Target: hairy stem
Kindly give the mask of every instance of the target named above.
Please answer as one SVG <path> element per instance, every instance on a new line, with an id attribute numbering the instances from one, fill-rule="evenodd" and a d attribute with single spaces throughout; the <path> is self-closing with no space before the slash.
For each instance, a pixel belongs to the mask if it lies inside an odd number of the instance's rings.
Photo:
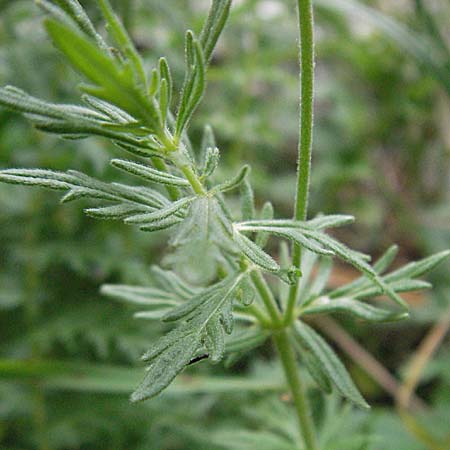
<path id="1" fill-rule="evenodd" d="M 294 211 L 294 220 L 306 220 L 307 216 L 308 196 L 310 180 L 312 145 L 313 115 L 314 80 L 314 44 L 312 0 L 297 0 L 297 6 L 299 29 L 300 49 L 299 53 L 301 73 L 300 92 L 300 120 L 296 195 Z M 286 324 L 292 323 L 294 319 L 294 310 L 297 297 L 298 287 L 298 283 L 296 283 L 290 288 L 286 311 L 285 320 Z M 300 269 L 301 262 L 301 247 L 297 244 L 293 244 L 293 265 Z"/>
<path id="2" fill-rule="evenodd" d="M 319 448 L 316 441 L 315 432 L 310 410 L 301 380 L 298 373 L 298 368 L 294 352 L 287 329 L 284 329 L 274 334 L 274 341 L 278 350 L 283 367 L 286 379 L 292 394 L 292 396 L 298 419 L 299 427 L 304 440 L 306 450 L 318 450 Z"/>
<path id="3" fill-rule="evenodd" d="M 282 326 L 282 318 L 272 293 L 261 273 L 258 271 L 252 271 L 251 274 L 251 278 L 254 285 L 262 300 L 271 319 L 274 328 Z"/>
<path id="4" fill-rule="evenodd" d="M 263 328 L 272 328 L 272 322 L 270 318 L 256 305 L 255 304 L 251 304 L 251 305 L 243 307 L 244 312 L 249 314 L 254 317 Z"/>
<path id="5" fill-rule="evenodd" d="M 312 144 L 313 117 L 314 81 L 314 50 L 313 15 L 312 0 L 297 0 L 297 8 L 299 28 L 299 54 L 301 74 L 300 79 L 300 115 L 296 194 L 294 210 L 294 220 L 306 220 L 307 216 L 308 198 L 310 179 Z M 274 340 L 278 350 L 288 384 L 292 394 L 297 415 L 299 427 L 305 443 L 306 450 L 318 450 L 315 428 L 311 416 L 311 411 L 299 375 L 294 351 L 286 328 L 295 320 L 295 309 L 298 293 L 299 281 L 290 287 L 284 319 L 284 330 L 274 334 Z M 293 244 L 292 261 L 295 267 L 300 268 L 301 262 L 301 247 L 297 244 Z"/>
<path id="6" fill-rule="evenodd" d="M 183 165 L 181 168 L 182 173 L 184 174 L 186 178 L 189 182 L 192 188 L 197 195 L 202 195 L 202 196 L 206 194 L 206 191 L 202 183 L 198 177 L 189 165 L 187 164 L 188 165 Z"/>

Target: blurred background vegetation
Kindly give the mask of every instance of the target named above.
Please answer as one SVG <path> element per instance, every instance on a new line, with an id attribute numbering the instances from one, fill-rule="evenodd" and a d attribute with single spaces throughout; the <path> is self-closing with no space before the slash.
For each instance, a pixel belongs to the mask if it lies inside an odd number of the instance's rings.
<path id="1" fill-rule="evenodd" d="M 296 432 L 289 399 L 284 393 L 282 375 L 273 361 L 273 348 L 265 347 L 231 368 L 199 364 L 186 372 L 165 395 L 139 406 L 129 404 L 127 397 L 143 373 L 138 358 L 162 328 L 133 318 L 133 309 L 99 296 L 98 287 L 105 282 L 149 284 L 149 265 L 158 261 L 166 241 L 164 233 L 151 236 L 120 224 L 96 221 L 83 215 L 80 205 L 59 205 L 57 193 L 0 185 L 0 448 L 6 450 L 108 449 L 185 450 L 245 449 L 292 450 L 289 437 Z M 310 212 L 354 214 L 358 221 L 339 235 L 347 243 L 376 257 L 392 242 L 400 244 L 399 264 L 449 247 L 450 238 L 450 3 L 446 0 L 316 0 L 317 47 L 316 120 Z M 323 447 L 330 450 L 445 450 L 450 448 L 450 355 L 446 335 L 450 320 L 450 266 L 442 265 L 429 276 L 435 287 L 431 293 L 411 295 L 412 319 L 403 323 L 379 326 L 355 325 L 338 317 L 321 319 L 316 323 L 343 357 L 357 383 L 373 407 L 369 413 L 357 411 L 310 388 Z M 273 201 L 279 216 L 290 215 L 294 191 L 298 112 L 297 56 L 294 2 L 287 0 L 236 0 L 229 24 L 212 63 L 207 94 L 192 126 L 192 138 L 198 142 L 204 123 L 213 125 L 223 156 L 221 177 L 233 172 L 243 160 L 252 164 L 258 204 L 267 198 Z M 28 0 L 0 0 L 0 85 L 13 84 L 37 96 L 57 102 L 77 101 L 77 75 L 67 68 L 44 34 L 38 9 Z M 57 170 L 76 169 L 108 179 L 111 175 L 106 158 L 117 151 L 105 140 L 66 141 L 36 131 L 20 116 L 0 110 L 0 167 L 43 167 Z M 199 29 L 207 2 L 198 0 L 121 0 L 114 3 L 150 66 L 166 54 L 179 86 L 183 73 L 183 40 L 185 28 Z M 334 284 L 355 277 L 350 268 L 340 265 L 331 278 Z M 93 1 L 82 1 L 94 18 L 99 16 Z"/>

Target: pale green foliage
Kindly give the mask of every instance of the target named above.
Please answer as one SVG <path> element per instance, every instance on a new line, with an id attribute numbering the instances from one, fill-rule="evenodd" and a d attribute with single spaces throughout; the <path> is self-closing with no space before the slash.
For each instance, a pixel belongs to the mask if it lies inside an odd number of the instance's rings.
<path id="1" fill-rule="evenodd" d="M 325 380 L 324 383 L 330 382 L 338 389 L 339 393 L 357 405 L 364 408 L 369 407 L 352 381 L 345 368 L 332 349 L 328 345 L 320 335 L 307 325 L 301 322 L 295 322 L 295 337 L 297 340 L 302 353 L 308 354 L 309 360 L 308 368 L 315 379 Z M 319 387 L 324 385 L 319 382 Z M 312 366 L 315 369 L 311 370 Z"/>
<path id="2" fill-rule="evenodd" d="M 0 88 L 0 105 L 25 114 L 38 129 L 68 138 L 105 137 L 139 160 L 111 159 L 112 166 L 152 186 L 106 183 L 75 171 L 61 172 L 39 169 L 8 169 L 0 172 L 0 181 L 66 191 L 63 202 L 84 198 L 101 202 L 84 210 L 89 216 L 102 219 L 118 219 L 149 232 L 171 228 L 170 251 L 163 261 L 175 271 L 153 270 L 158 287 L 104 286 L 101 292 L 111 297 L 144 306 L 147 310 L 136 313 L 137 317 L 175 323 L 175 328 L 153 344 L 143 357 L 148 366 L 143 382 L 131 396 L 134 401 L 153 397 L 166 388 L 183 369 L 201 355 L 217 363 L 227 354 L 229 365 L 245 352 L 260 345 L 282 326 L 267 316 L 264 308 L 273 296 L 264 278 L 259 284 L 252 275 L 267 272 L 280 278 L 280 288 L 275 303 L 276 312 L 282 313 L 286 306 L 286 283 L 299 283 L 294 323 L 284 324 L 297 343 L 300 356 L 312 376 L 326 392 L 335 387 L 340 394 L 362 407 L 367 406 L 336 354 L 312 328 L 301 321 L 302 316 L 325 313 L 343 312 L 367 321 L 382 322 L 407 318 L 407 305 L 397 293 L 430 287 L 427 283 L 414 279 L 432 268 L 450 253 L 444 252 L 386 275 L 382 274 L 396 254 L 392 248 L 372 267 L 368 256 L 349 248 L 323 231 L 328 228 L 344 225 L 354 221 L 351 216 L 336 215 L 322 216 L 304 222 L 287 219 L 274 219 L 274 207 L 268 202 L 257 212 L 249 179 L 250 167 L 245 165 L 229 180 L 213 185 L 211 178 L 218 166 L 220 153 L 210 127 L 206 127 L 201 150 L 193 149 L 187 133 L 190 121 L 205 91 L 208 66 L 215 46 L 229 15 L 231 0 L 214 0 L 198 39 L 191 30 L 186 32 L 185 47 L 186 64 L 184 81 L 177 96 L 166 58 L 159 59 L 158 67 L 148 74 L 132 40 L 106 0 L 99 0 L 98 4 L 116 48 L 110 47 L 96 31 L 77 0 L 61 0 L 53 3 L 39 2 L 50 17 L 45 20 L 46 29 L 52 41 L 70 63 L 90 84 L 80 84 L 84 106 L 50 104 L 13 87 Z M 333 258 L 337 257 L 357 268 L 364 275 L 353 283 L 324 294 Z M 270 236 L 293 242 L 303 248 L 302 272 L 293 265 L 285 244 L 279 260 L 264 249 Z M 241 218 L 231 214 L 222 194 L 239 189 L 241 196 Z M 396 302 L 397 310 L 380 309 L 365 302 L 370 298 L 384 294 Z M 239 331 L 232 335 L 235 318 L 242 322 Z M 317 276 L 311 280 L 312 268 L 319 261 Z M 174 112 L 173 100 L 176 96 L 179 104 Z"/>

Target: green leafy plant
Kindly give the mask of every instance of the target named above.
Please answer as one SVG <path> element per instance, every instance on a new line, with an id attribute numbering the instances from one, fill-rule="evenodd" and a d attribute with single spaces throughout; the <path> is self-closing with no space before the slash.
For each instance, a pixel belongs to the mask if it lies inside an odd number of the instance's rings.
<path id="1" fill-rule="evenodd" d="M 54 45 L 87 82 L 80 85 L 82 105 L 59 105 L 40 100 L 17 88 L 9 86 L 0 89 L 0 104 L 25 115 L 37 129 L 71 139 L 102 136 L 135 159 L 110 159 L 113 167 L 141 181 L 140 185 L 105 182 L 76 171 L 59 172 L 45 169 L 9 169 L 0 171 L 0 181 L 65 191 L 62 203 L 85 198 L 99 202 L 84 211 L 94 218 L 120 220 L 147 232 L 170 231 L 169 250 L 164 260 L 166 268 L 156 267 L 152 269 L 155 286 L 106 285 L 101 288 L 104 295 L 143 306 L 137 317 L 171 323 L 174 327 L 149 348 L 142 358 L 148 365 L 144 380 L 131 396 L 132 401 L 147 400 L 163 391 L 184 368 L 205 358 L 216 364 L 224 358 L 229 365 L 270 338 L 275 343 L 291 392 L 303 441 L 303 448 L 318 449 L 313 422 L 297 364 L 298 357 L 321 389 L 328 393 L 334 390 L 361 408 L 369 407 L 336 354 L 307 320 L 312 315 L 341 313 L 370 322 L 385 322 L 406 319 L 409 307 L 398 293 L 428 288 L 430 284 L 417 279 L 449 255 L 446 251 L 386 273 L 396 254 L 396 247 L 392 247 L 373 265 L 369 264 L 370 257 L 348 247 L 324 231 L 353 222 L 353 217 L 344 215 L 319 216 L 309 220 L 307 214 L 312 144 L 314 77 L 314 38 L 312 5 L 310 0 L 297 1 L 300 39 L 301 97 L 297 185 L 293 219 L 276 219 L 274 208 L 268 201 L 259 210 L 255 205 L 249 166 L 245 164 L 229 181 L 217 180 L 216 170 L 220 154 L 211 127 L 205 126 L 201 146 L 193 146 L 188 133 L 190 121 L 204 94 L 208 69 L 214 49 L 229 16 L 232 0 L 213 0 L 207 17 L 199 36 L 188 30 L 185 39 L 185 78 L 180 90 L 174 86 L 168 61 L 163 57 L 152 71 L 147 70 L 133 42 L 107 0 L 97 1 L 112 42 L 108 42 L 100 35 L 77 0 L 41 1 L 37 3 L 49 14 L 44 26 Z M 332 269 L 332 258 L 338 258 L 361 271 L 361 278 L 333 290 L 327 289 L 327 281 Z M 393 300 L 392 308 L 371 305 L 368 300 L 383 295 Z M 270 254 L 267 250 L 270 238 L 280 240 L 279 257 Z M 240 211 L 228 200 L 229 192 L 240 191 Z"/>

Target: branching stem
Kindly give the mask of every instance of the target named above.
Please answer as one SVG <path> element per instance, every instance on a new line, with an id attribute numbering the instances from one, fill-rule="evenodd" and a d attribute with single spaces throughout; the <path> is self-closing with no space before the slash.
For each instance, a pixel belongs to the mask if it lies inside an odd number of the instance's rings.
<path id="1" fill-rule="evenodd" d="M 282 319 L 280 311 L 277 306 L 276 302 L 270 289 L 262 275 L 259 271 L 253 271 L 251 274 L 251 278 L 254 285 L 262 300 L 271 319 L 273 327 L 274 328 L 282 326 Z"/>

